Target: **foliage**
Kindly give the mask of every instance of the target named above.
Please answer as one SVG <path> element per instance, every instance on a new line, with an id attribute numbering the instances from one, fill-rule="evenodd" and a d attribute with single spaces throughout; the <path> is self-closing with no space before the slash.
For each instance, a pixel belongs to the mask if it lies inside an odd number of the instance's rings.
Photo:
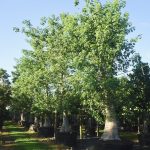
<path id="1" fill-rule="evenodd" d="M 82 103 L 89 111 L 95 119 L 100 120 L 99 116 L 100 112 L 105 112 L 104 109 L 109 103 L 114 104 L 120 101 L 116 95 L 118 88 L 118 82 L 115 76 L 119 70 L 126 71 L 126 70 L 130 64 L 130 60 L 134 51 L 133 49 L 137 38 L 129 40 L 126 37 L 129 33 L 133 31 L 134 29 L 128 21 L 128 13 L 123 14 L 121 10 L 126 4 L 122 1 L 117 1 L 117 0 L 113 2 L 108 2 L 103 5 L 97 1 L 86 1 L 86 5 L 81 12 L 77 17 L 73 19 L 72 23 L 77 22 L 72 25 L 70 22 L 68 29 L 68 32 L 70 41 L 71 49 L 74 55 L 73 57 L 72 65 L 75 71 L 73 78 L 75 80 L 75 84 L 79 83 L 81 85 L 77 85 L 81 92 Z"/>
<path id="2" fill-rule="evenodd" d="M 150 68 L 148 64 L 141 61 L 141 57 L 137 54 L 134 58 L 134 62 L 133 73 L 129 74 L 130 82 L 132 87 L 131 94 L 133 98 L 132 100 L 132 104 L 133 104 L 131 108 L 134 113 L 134 115 L 138 116 L 140 119 L 144 121 L 144 120 L 149 118 L 150 100 L 150 92 L 149 94 L 150 88 Z"/>
<path id="3" fill-rule="evenodd" d="M 6 117 L 5 114 L 6 116 L 6 107 L 10 105 L 10 97 L 11 91 L 10 87 L 9 76 L 6 71 L 7 70 L 5 70 L 1 68 L 0 71 L 0 127 L 3 121 Z"/>

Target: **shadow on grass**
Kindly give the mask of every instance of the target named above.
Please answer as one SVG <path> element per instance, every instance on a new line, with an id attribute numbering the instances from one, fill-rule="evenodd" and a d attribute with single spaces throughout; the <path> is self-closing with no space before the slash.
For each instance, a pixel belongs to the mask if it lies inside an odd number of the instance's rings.
<path id="1" fill-rule="evenodd" d="M 8 144 L 6 143 L 14 143 L 16 139 L 21 138 L 25 138 L 27 136 L 27 132 L 25 132 L 26 130 L 22 127 L 20 127 L 15 123 L 7 121 L 6 123 L 5 121 L 2 137 L 1 135 L 2 143 Z"/>
<path id="2" fill-rule="evenodd" d="M 6 142 L 4 143 L 15 142 L 17 140 L 15 139 L 26 138 L 27 135 L 25 134 L 18 134 L 20 135 L 16 134 L 11 135 L 7 134 L 9 135 L 2 135 L 2 141 Z"/>
<path id="3" fill-rule="evenodd" d="M 48 150 L 49 148 L 47 144 L 43 143 L 39 143 L 39 141 L 30 139 L 26 140 L 28 139 L 21 139 L 21 140 L 11 144 L 7 144 L 3 145 L 3 148 L 1 149 L 0 150 L 6 150 L 4 149 L 11 150 Z M 52 150 L 57 150 L 55 149 L 49 149 Z"/>
<path id="4" fill-rule="evenodd" d="M 8 128 L 4 129 L 4 133 L 5 131 L 10 132 L 23 132 L 28 130 L 22 127 L 17 126 L 17 127 L 8 126 L 6 127 Z"/>
<path id="5" fill-rule="evenodd" d="M 39 141 L 35 138 L 34 139 L 35 135 L 34 133 L 27 132 L 27 130 L 22 127 L 21 127 L 15 123 L 11 122 L 5 122 L 4 127 L 4 129 L 1 137 L 2 141 L 2 147 L 1 145 L 0 150 L 48 150 L 49 148 L 48 149 L 48 144 L 43 143 Z"/>
<path id="6" fill-rule="evenodd" d="M 47 141 L 48 140 L 42 137 L 39 137 L 37 133 L 27 132 L 27 130 L 21 127 L 14 123 L 10 122 L 5 122 L 3 136 L 2 134 L 3 143 L 1 147 L 0 145 L 0 150 L 65 150 L 64 146 L 60 145 L 57 144 L 53 142 Z"/>
<path id="7" fill-rule="evenodd" d="M 16 142 L 14 146 L 12 148 L 16 150 L 48 150 L 48 146 L 43 143 L 39 143 L 39 141 L 35 140 L 29 140 L 31 139 L 24 141 L 20 141 Z"/>
<path id="8" fill-rule="evenodd" d="M 23 132 L 28 130 L 26 129 L 25 128 L 20 126 L 16 123 L 10 121 L 6 121 L 4 124 L 5 128 L 3 129 L 4 133 L 5 131 L 10 132 Z"/>

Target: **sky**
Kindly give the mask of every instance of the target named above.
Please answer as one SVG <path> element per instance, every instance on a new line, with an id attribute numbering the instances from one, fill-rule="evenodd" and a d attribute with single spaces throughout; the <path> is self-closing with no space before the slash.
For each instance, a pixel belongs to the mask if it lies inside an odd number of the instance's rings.
<path id="1" fill-rule="evenodd" d="M 11 74 L 11 71 L 13 71 L 13 65 L 14 67 L 16 63 L 16 59 L 20 58 L 22 55 L 22 49 L 30 49 L 29 45 L 26 41 L 26 37 L 21 33 L 16 33 L 13 31 L 13 27 L 19 27 L 21 28 L 23 26 L 22 21 L 25 20 L 30 20 L 31 22 L 34 26 L 38 26 L 40 23 L 40 18 L 46 16 L 44 17 L 48 17 L 54 14 L 57 16 L 62 12 L 66 12 L 75 13 L 79 11 L 83 4 L 83 0 L 80 0 L 81 4 L 80 6 L 75 8 L 74 5 L 74 0 L 0 0 L 0 68 L 7 70 L 8 74 L 12 75 Z M 131 36 L 142 35 L 142 39 L 136 44 L 135 48 L 136 52 L 140 53 L 141 57 L 142 55 L 142 61 L 150 63 L 150 6 L 150 0 L 126 0 L 126 6 L 123 11 L 128 11 L 130 16 L 128 21 L 132 22 L 132 23 L 136 30 L 131 35 Z M 103 3 L 107 0 L 99 0 Z"/>

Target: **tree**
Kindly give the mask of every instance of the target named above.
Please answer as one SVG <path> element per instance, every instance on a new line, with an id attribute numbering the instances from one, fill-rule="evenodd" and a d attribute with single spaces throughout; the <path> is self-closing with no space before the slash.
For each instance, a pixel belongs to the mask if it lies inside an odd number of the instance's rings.
<path id="1" fill-rule="evenodd" d="M 68 106 L 67 100 L 68 102 L 69 97 L 76 97 L 71 94 L 72 90 L 70 84 L 67 79 L 70 75 L 68 59 L 67 55 L 64 50 L 66 49 L 65 41 L 63 41 L 63 29 L 57 18 L 53 17 L 48 19 L 48 27 L 45 27 L 45 23 L 41 23 L 43 28 L 36 28 L 31 25 L 30 21 L 24 21 L 25 27 L 23 28 L 23 32 L 28 38 L 28 40 L 33 49 L 33 50 L 29 51 L 25 50 L 23 52 L 23 57 L 19 61 L 19 63 L 17 67 L 19 71 L 19 76 L 16 81 L 15 79 L 14 90 L 15 88 L 20 95 L 21 91 L 32 98 L 32 111 L 36 111 L 38 107 L 39 112 L 54 111 L 61 112 L 63 111 L 67 113 Z"/>
<path id="2" fill-rule="evenodd" d="M 149 94 L 150 88 L 150 68 L 148 64 L 149 63 L 146 63 L 142 62 L 140 55 L 136 54 L 134 58 L 134 62 L 133 73 L 130 73 L 129 76 L 130 82 L 132 86 L 132 88 L 131 95 L 133 96 L 133 100 L 134 108 L 132 110 L 137 116 L 138 119 L 138 116 L 143 123 L 143 132 L 146 133 L 148 132 L 148 127 L 147 129 L 148 123 L 149 114 L 150 102 L 150 92 Z"/>
<path id="3" fill-rule="evenodd" d="M 77 27 L 76 25 L 73 32 L 67 32 L 70 36 L 72 46 L 72 50 L 74 53 L 73 62 L 74 67 L 76 71 L 74 76 L 78 76 L 79 82 L 82 86 L 82 92 L 83 104 L 89 105 L 89 109 L 91 110 L 93 116 L 97 119 L 98 115 L 94 115 L 95 113 L 99 115 L 99 111 L 103 111 L 105 118 L 105 128 L 102 137 L 103 140 L 119 140 L 118 132 L 118 128 L 115 110 L 114 102 L 117 101 L 115 92 L 117 88 L 117 83 L 114 78 L 117 72 L 121 70 L 125 71 L 128 67 L 130 62 L 130 56 L 134 52 L 133 48 L 136 41 L 135 39 L 128 40 L 125 36 L 134 30 L 128 20 L 128 13 L 123 14 L 121 10 L 125 5 L 124 1 L 116 0 L 112 2 L 107 2 L 106 4 L 102 5 L 99 1 L 95 0 L 96 1 L 86 1 L 86 5 L 83 9 L 81 13 L 76 17 Z M 95 110 L 95 104 L 98 107 Z"/>
<path id="4" fill-rule="evenodd" d="M 5 70 L 1 68 L 0 71 L 0 130 L 2 129 L 3 123 L 3 122 L 6 118 L 6 113 L 5 115 L 6 111 L 6 107 L 9 106 L 10 102 L 10 96 L 11 92 L 10 89 L 11 91 L 10 87 L 9 76 L 6 71 L 7 70 Z"/>
<path id="5" fill-rule="evenodd" d="M 51 89 L 49 72 L 47 71 L 47 67 L 45 68 L 46 65 L 44 59 L 45 54 L 39 54 L 37 49 L 34 50 L 36 51 L 33 51 L 23 50 L 23 56 L 18 60 L 18 64 L 16 65 L 16 69 L 14 73 L 14 78 L 12 79 L 15 79 L 13 85 L 13 96 L 14 98 L 12 104 L 20 109 L 20 112 L 30 113 L 34 114 L 36 116 L 42 115 L 42 116 L 52 111 L 53 107 L 55 103 L 51 103 L 52 96 Z"/>

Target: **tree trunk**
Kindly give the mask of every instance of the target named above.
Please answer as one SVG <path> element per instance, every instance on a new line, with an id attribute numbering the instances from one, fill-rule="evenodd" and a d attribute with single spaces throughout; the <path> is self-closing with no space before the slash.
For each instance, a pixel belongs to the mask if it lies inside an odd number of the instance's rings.
<path id="1" fill-rule="evenodd" d="M 98 138 L 99 134 L 99 124 L 97 122 L 96 131 L 96 135 Z"/>
<path id="2" fill-rule="evenodd" d="M 34 124 L 38 124 L 39 122 L 37 117 L 35 115 L 34 120 Z"/>
<path id="3" fill-rule="evenodd" d="M 39 122 L 39 127 L 43 127 L 43 119 L 44 118 L 40 117 Z"/>
<path id="4" fill-rule="evenodd" d="M 138 129 L 137 133 L 140 134 L 140 119 L 139 116 L 137 120 L 138 124 Z"/>
<path id="5" fill-rule="evenodd" d="M 23 126 L 23 122 L 25 121 L 24 113 L 22 112 L 21 111 L 20 118 L 20 125 Z"/>
<path id="6" fill-rule="evenodd" d="M 54 138 L 56 138 L 57 126 L 57 111 L 55 111 L 54 126 Z"/>
<path id="7" fill-rule="evenodd" d="M 84 139 L 83 138 L 82 126 L 81 119 L 81 115 L 80 118 L 79 131 L 80 139 Z"/>
<path id="8" fill-rule="evenodd" d="M 71 129 L 70 128 L 68 118 L 66 113 L 64 111 L 63 113 L 63 122 L 61 127 L 60 132 L 70 132 Z"/>
<path id="9" fill-rule="evenodd" d="M 46 116 L 45 115 L 43 127 L 50 127 L 50 122 L 48 117 Z"/>
<path id="10" fill-rule="evenodd" d="M 116 116 L 113 104 L 109 104 L 111 103 L 107 104 L 105 111 L 105 118 L 106 116 L 105 120 L 105 124 L 104 131 L 101 137 L 101 139 L 106 141 L 109 140 L 120 140 L 118 133 L 118 127 L 117 123 Z"/>
<path id="11" fill-rule="evenodd" d="M 80 139 L 83 139 L 82 127 L 81 123 L 79 128 L 80 132 Z"/>
<path id="12" fill-rule="evenodd" d="M 145 119 L 143 125 L 143 132 L 144 134 L 148 134 L 148 123 L 147 119 Z"/>
<path id="13" fill-rule="evenodd" d="M 38 131 L 39 126 L 40 128 L 39 121 L 38 117 L 36 117 L 35 115 L 34 120 L 33 129 L 34 131 Z"/>
<path id="14" fill-rule="evenodd" d="M 20 121 L 25 121 L 24 114 L 25 113 L 21 112 L 20 117 Z"/>

